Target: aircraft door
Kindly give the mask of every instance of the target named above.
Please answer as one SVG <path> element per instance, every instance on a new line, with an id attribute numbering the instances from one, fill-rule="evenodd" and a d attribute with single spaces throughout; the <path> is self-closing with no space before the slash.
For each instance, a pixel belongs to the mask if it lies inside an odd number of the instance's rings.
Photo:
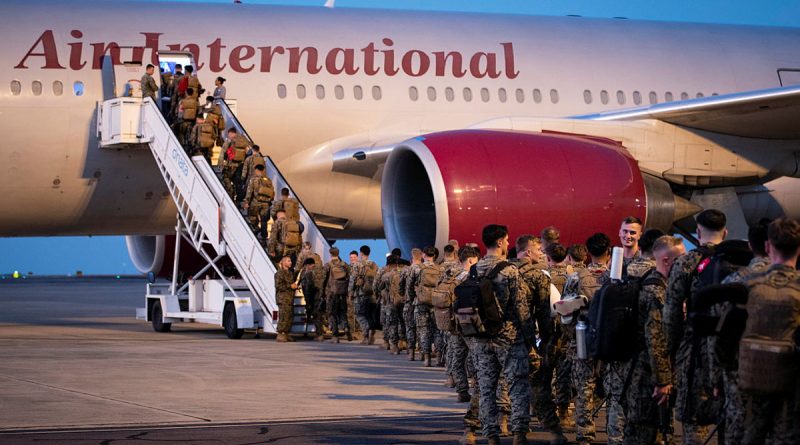
<path id="1" fill-rule="evenodd" d="M 158 66 L 165 73 L 171 73 L 174 75 L 176 65 L 181 65 L 183 69 L 183 73 L 186 73 L 185 66 L 196 66 L 194 62 L 192 54 L 187 52 L 159 51 L 158 54 Z M 162 106 L 163 106 L 162 110 L 168 110 L 172 108 L 171 97 L 168 96 L 173 92 L 168 89 L 166 90 L 162 89 Z"/>

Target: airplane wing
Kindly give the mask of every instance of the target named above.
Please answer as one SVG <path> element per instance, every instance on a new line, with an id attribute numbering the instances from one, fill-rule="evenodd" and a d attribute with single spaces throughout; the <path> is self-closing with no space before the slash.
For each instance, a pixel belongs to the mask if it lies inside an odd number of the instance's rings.
<path id="1" fill-rule="evenodd" d="M 576 119 L 607 121 L 626 120 L 655 119 L 686 127 L 735 136 L 766 139 L 800 139 L 800 85 L 715 96 L 709 97 L 591 114 L 571 116 Z"/>

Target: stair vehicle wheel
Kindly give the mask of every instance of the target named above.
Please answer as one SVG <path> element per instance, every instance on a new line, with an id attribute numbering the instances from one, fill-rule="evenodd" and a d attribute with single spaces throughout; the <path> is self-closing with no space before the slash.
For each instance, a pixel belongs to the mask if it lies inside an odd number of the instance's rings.
<path id="1" fill-rule="evenodd" d="M 228 302 L 225 306 L 223 313 L 223 325 L 226 335 L 231 339 L 239 339 L 243 336 L 244 330 L 238 328 L 237 316 L 234 304 Z"/>
<path id="2" fill-rule="evenodd" d="M 151 320 L 154 331 L 163 333 L 171 330 L 172 323 L 167 323 L 163 321 L 163 312 L 160 300 L 156 300 L 153 305 L 151 311 Z"/>

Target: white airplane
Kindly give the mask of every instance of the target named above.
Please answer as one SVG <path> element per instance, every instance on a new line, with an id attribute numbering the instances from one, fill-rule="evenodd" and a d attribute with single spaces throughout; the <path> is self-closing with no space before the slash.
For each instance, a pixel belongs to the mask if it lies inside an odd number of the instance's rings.
<path id="1" fill-rule="evenodd" d="M 28 1 L 6 0 L 0 6 L 2 49 L 0 75 L 0 155 L 5 161 L 0 180 L 0 236 L 126 235 L 136 266 L 146 272 L 164 252 L 163 236 L 173 232 L 176 209 L 148 150 L 100 150 L 95 129 L 98 103 L 111 97 L 129 59 L 158 64 L 160 52 L 190 52 L 202 83 L 210 90 L 217 75 L 227 78 L 228 97 L 237 99 L 237 115 L 251 136 L 276 162 L 329 238 L 386 238 L 391 246 L 408 247 L 453 239 L 474 240 L 485 222 L 508 223 L 515 235 L 556 223 L 567 239 L 581 240 L 598 229 L 615 234 L 621 216 L 637 214 L 650 226 L 690 233 L 690 216 L 704 206 L 725 209 L 735 234 L 760 217 L 800 216 L 800 113 L 800 28 L 711 25 L 622 20 L 225 4 Z"/>

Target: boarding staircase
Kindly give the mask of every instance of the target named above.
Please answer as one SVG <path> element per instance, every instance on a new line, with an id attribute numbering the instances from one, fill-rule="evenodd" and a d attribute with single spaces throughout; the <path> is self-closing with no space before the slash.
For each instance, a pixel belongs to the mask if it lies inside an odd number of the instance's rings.
<path id="1" fill-rule="evenodd" d="M 165 324 L 174 321 L 194 321 L 221 324 L 227 328 L 229 313 L 221 307 L 230 303 L 235 314 L 234 327 L 240 331 L 244 329 L 262 330 L 268 333 L 276 332 L 278 316 L 274 279 L 276 268 L 260 244 L 237 206 L 226 192 L 215 171 L 201 155 L 189 158 L 157 106 L 149 99 L 118 97 L 98 104 L 97 137 L 102 148 L 149 148 L 160 172 L 178 209 L 175 264 L 172 283 L 167 287 L 151 283 L 148 287 L 148 301 L 145 317 L 152 316 L 152 304 L 159 302 Z M 181 238 L 188 242 L 208 263 L 192 276 L 201 277 L 211 270 L 215 271 L 225 289 L 226 301 L 206 304 L 180 304 L 188 299 L 196 283 L 193 279 L 179 287 L 178 280 L 178 262 Z M 312 243 L 313 251 L 326 255 L 330 246 L 297 194 L 291 191 L 292 195 L 301 202 L 300 217 L 304 227 L 303 239 Z M 265 156 L 266 174 L 272 179 L 276 192 L 285 187 L 292 189 L 270 157 Z M 227 128 L 234 127 L 253 144 L 252 140 L 227 103 L 219 100 Z M 304 312 L 296 307 L 292 332 L 306 332 L 310 328 L 305 321 Z M 219 268 L 220 261 L 226 256 L 236 268 L 239 277 L 226 277 Z M 263 145 L 262 152 L 268 153 L 268 146 Z M 302 306 L 301 300 L 296 306 Z"/>

